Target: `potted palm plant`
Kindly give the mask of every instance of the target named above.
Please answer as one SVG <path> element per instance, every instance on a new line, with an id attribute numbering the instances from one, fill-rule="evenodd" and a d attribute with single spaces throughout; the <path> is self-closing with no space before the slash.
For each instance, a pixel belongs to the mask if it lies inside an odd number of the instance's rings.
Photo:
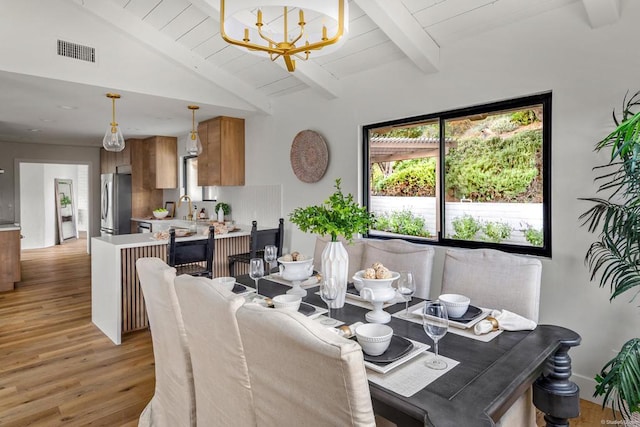
<path id="1" fill-rule="evenodd" d="M 322 273 L 327 277 L 335 277 L 337 282 L 346 290 L 346 285 L 348 278 L 348 254 L 342 243 L 337 238 L 341 237 L 350 242 L 354 235 L 367 233 L 373 221 L 373 214 L 369 213 L 365 207 L 361 206 L 356 202 L 351 194 L 345 196 L 341 189 L 341 179 L 337 178 L 335 182 L 336 191 L 320 205 L 294 209 L 289 218 L 301 231 L 317 234 L 324 236 L 331 235 L 331 241 L 327 243 L 321 257 Z M 341 308 L 344 304 L 344 295 L 342 295 L 331 304 L 332 308 Z"/>
<path id="2" fill-rule="evenodd" d="M 631 301 L 640 293 L 636 287 L 640 286 L 640 112 L 633 113 L 632 109 L 640 107 L 640 92 L 636 92 L 629 100 L 624 99 L 621 122 L 612 114 L 617 128 L 597 144 L 594 151 L 611 150 L 611 154 L 608 162 L 596 168 L 600 172 L 595 181 L 600 183 L 597 192 L 604 192 L 606 197 L 583 198 L 594 205 L 580 217 L 590 232 L 597 234 L 598 238 L 587 251 L 585 261 L 591 273 L 591 280 L 597 278 L 600 287 L 610 286 L 610 301 L 624 293 L 635 291 Z M 617 411 L 626 419 L 635 419 L 640 426 L 640 338 L 632 338 L 623 345 L 619 353 L 605 365 L 595 379 L 597 383 L 594 396 L 604 396 L 603 407 L 611 404 L 615 418 Z"/>

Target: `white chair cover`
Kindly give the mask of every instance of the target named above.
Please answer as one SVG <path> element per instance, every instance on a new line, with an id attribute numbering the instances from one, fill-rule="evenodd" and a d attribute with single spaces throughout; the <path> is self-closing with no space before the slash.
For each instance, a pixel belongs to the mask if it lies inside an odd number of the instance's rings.
<path id="1" fill-rule="evenodd" d="M 245 301 L 243 297 L 236 295 L 206 278 L 181 275 L 175 278 L 175 287 L 180 305 L 188 339 L 193 367 L 197 408 L 197 422 L 199 426 L 256 426 L 249 375 L 236 319 L 236 311 Z"/>
<path id="2" fill-rule="evenodd" d="M 266 308 L 253 304 L 246 304 L 237 311 L 238 324 L 247 360 L 258 425 L 267 426 L 374 426 L 375 422 L 361 347 L 355 342 L 344 338 L 298 313 Z"/>
<path id="3" fill-rule="evenodd" d="M 374 262 L 380 262 L 392 271 L 412 271 L 416 285 L 416 289 L 415 296 L 426 299 L 429 298 L 430 287 L 432 274 L 434 253 L 433 247 L 426 245 L 416 244 L 398 239 L 384 240 L 366 239 L 366 243 L 362 260 L 362 268 L 370 267 Z"/>
<path id="4" fill-rule="evenodd" d="M 539 309 L 541 273 L 542 265 L 539 259 L 514 255 L 491 249 L 476 249 L 470 250 L 448 249 L 445 255 L 442 285 L 442 293 L 455 293 L 465 295 L 470 298 L 473 305 L 500 310 L 505 309 L 537 322 Z"/>
<path id="5" fill-rule="evenodd" d="M 539 259 L 514 255 L 491 249 L 475 249 L 471 250 L 447 249 L 445 256 L 442 289 L 442 293 L 456 293 L 468 296 L 473 305 L 500 310 L 505 309 L 537 322 L 539 309 L 541 273 L 542 265 Z M 535 427 L 535 408 L 533 404 L 531 387 L 509 408 L 496 425 L 507 427 L 516 426 Z"/>
<path id="6" fill-rule="evenodd" d="M 139 427 L 157 427 L 196 426 L 196 408 L 193 375 L 186 335 L 174 286 L 175 270 L 158 258 L 141 258 L 136 261 L 136 267 L 143 293 L 151 331 L 155 364 L 155 393 L 141 415 L 139 421 Z"/>

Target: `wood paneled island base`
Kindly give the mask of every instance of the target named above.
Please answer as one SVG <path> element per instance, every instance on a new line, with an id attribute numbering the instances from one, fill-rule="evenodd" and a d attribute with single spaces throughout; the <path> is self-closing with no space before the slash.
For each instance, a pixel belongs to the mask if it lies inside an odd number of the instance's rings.
<path id="1" fill-rule="evenodd" d="M 135 266 L 136 260 L 143 257 L 157 257 L 166 261 L 167 241 L 154 240 L 150 233 L 140 234 L 101 237 L 92 239 L 92 320 L 115 344 L 120 344 L 124 333 L 147 328 L 148 322 L 144 300 Z M 215 236 L 214 267 L 214 277 L 229 276 L 227 256 L 234 254 L 248 252 L 250 233 L 241 231 Z M 194 240 L 203 236 L 193 236 L 181 239 Z"/>

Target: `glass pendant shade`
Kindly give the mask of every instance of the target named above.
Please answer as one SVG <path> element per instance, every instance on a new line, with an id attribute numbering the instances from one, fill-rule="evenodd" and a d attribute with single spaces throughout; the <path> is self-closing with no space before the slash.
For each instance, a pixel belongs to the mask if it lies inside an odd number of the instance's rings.
<path id="1" fill-rule="evenodd" d="M 103 147 L 108 151 L 112 151 L 117 152 L 122 151 L 125 147 L 125 141 L 122 133 L 116 122 L 115 127 L 113 124 L 109 126 L 107 130 L 103 139 Z"/>
<path id="2" fill-rule="evenodd" d="M 108 93 L 105 95 L 112 100 L 112 120 L 107 130 L 103 139 L 103 147 L 108 151 L 118 152 L 123 150 L 125 147 L 125 141 L 122 133 L 115 119 L 115 100 L 120 98 L 120 94 Z"/>
<path id="3" fill-rule="evenodd" d="M 192 130 L 189 135 L 187 142 L 186 150 L 189 155 L 193 155 L 197 156 L 201 154 L 203 148 L 199 136 L 197 132 Z"/>

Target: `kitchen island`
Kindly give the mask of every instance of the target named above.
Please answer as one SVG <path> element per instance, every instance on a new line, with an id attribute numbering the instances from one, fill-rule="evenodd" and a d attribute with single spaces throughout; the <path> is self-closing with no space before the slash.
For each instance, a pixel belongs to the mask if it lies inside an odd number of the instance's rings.
<path id="1" fill-rule="evenodd" d="M 136 259 L 143 257 L 157 257 L 166 261 L 168 240 L 156 240 L 151 233 L 139 233 L 113 236 L 93 237 L 91 243 L 92 250 L 91 265 L 92 289 L 92 322 L 116 344 L 120 344 L 124 333 L 148 327 L 148 320 L 141 289 L 135 266 Z M 229 276 L 227 256 L 249 251 L 250 227 L 245 226 L 239 231 L 215 235 L 215 244 L 213 265 L 214 277 Z M 176 239 L 180 241 L 202 239 L 202 234 Z"/>

